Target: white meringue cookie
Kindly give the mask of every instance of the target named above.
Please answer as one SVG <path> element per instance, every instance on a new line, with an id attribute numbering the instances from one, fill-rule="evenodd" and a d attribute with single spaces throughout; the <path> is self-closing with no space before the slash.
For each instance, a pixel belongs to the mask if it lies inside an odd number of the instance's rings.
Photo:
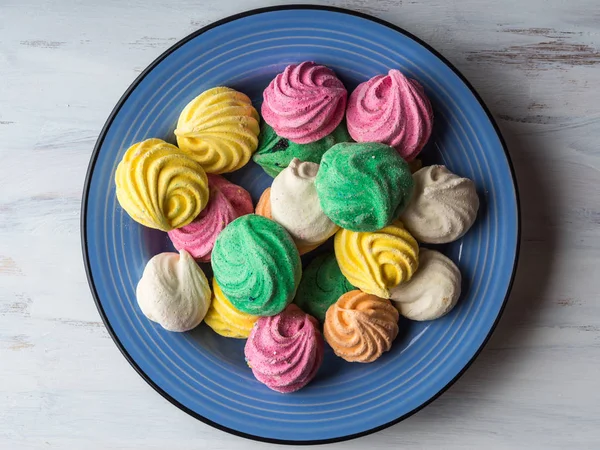
<path id="1" fill-rule="evenodd" d="M 391 290 L 391 298 L 400 313 L 408 319 L 419 321 L 433 320 L 441 317 L 448 313 L 457 303 L 461 290 L 461 275 L 459 269 L 448 257 L 437 251 L 421 248 L 419 256 L 419 268 L 408 282 L 402 283 Z"/>
<path id="2" fill-rule="evenodd" d="M 479 201 L 473 181 L 458 176 L 449 171 L 445 166 L 435 165 L 422 168 L 413 174 L 415 185 L 413 196 L 410 203 L 401 215 L 401 220 L 414 237 L 420 242 L 438 244 L 452 242 L 463 236 L 473 224 L 476 218 L 479 205 Z"/>
<path id="3" fill-rule="evenodd" d="M 181 250 L 179 254 L 170 252 L 161 253 L 150 259 L 137 286 L 136 294 L 138 303 L 142 311 L 147 318 L 161 325 L 165 330 L 180 332 L 191 330 L 199 324 L 204 318 L 210 305 L 211 297 L 211 290 L 207 279 L 202 270 L 186 250 Z"/>
<path id="4" fill-rule="evenodd" d="M 288 231 L 298 246 L 304 246 L 317 245 L 325 241 L 337 231 L 339 227 L 332 222 L 325 214 L 321 208 L 314 182 L 319 168 L 318 164 L 310 162 L 303 162 L 295 157 L 287 167 L 276 176 L 272 183 L 270 195 L 272 218 Z"/>

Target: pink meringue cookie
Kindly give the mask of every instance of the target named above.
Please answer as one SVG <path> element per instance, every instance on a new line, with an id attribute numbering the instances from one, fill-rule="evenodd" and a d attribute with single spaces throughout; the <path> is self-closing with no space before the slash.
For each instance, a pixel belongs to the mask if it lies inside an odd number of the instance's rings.
<path id="1" fill-rule="evenodd" d="M 403 158 L 410 162 L 422 149 L 431 135 L 433 120 L 433 114 L 431 104 L 422 87 L 416 80 L 405 77 L 400 71 L 392 69 L 387 75 L 378 75 L 357 86 L 350 96 L 346 114 L 347 125 L 349 133 L 356 142 L 378 142 L 386 144 L 395 148 Z"/>
<path id="2" fill-rule="evenodd" d="M 290 65 L 272 81 L 263 93 L 264 100 L 261 111 L 264 120 L 275 130 L 276 134 L 299 144 L 305 144 L 317 141 L 331 133 L 340 123 L 344 116 L 346 106 L 347 92 L 341 81 L 337 78 L 334 72 L 325 66 L 317 65 L 313 62 L 304 62 L 297 65 Z"/>
<path id="3" fill-rule="evenodd" d="M 294 304 L 290 304 L 285 310 L 275 316 L 261 317 L 255 324 L 245 345 L 245 354 L 246 360 L 257 380 L 263 383 L 271 389 L 283 393 L 293 392 L 303 387 L 313 379 L 323 361 L 324 341 L 316 319 L 305 313 Z"/>
<path id="4" fill-rule="evenodd" d="M 193 222 L 183 227 L 169 231 L 168 234 L 173 244 L 177 250 L 185 250 L 198 260 L 204 262 L 210 261 L 211 253 L 217 236 L 230 222 L 243 215 L 253 213 L 253 205 L 250 195 L 245 189 L 230 182 L 220 175 L 207 174 L 209 187 L 210 197 L 206 207 Z"/>

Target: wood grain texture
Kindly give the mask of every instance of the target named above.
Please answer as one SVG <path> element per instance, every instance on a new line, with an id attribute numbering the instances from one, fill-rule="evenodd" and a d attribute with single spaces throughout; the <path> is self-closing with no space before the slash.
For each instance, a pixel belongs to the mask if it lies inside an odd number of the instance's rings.
<path id="1" fill-rule="evenodd" d="M 279 3 L 273 0 L 174 1 L 0 0 L 0 327 L 0 449 L 208 449 L 263 448 L 262 444 L 241 440 L 197 422 L 162 399 L 130 368 L 105 331 L 94 305 L 85 278 L 79 243 L 79 205 L 85 173 L 95 139 L 116 101 L 141 70 L 177 40 L 213 21 L 242 10 Z M 401 26 L 430 43 L 454 63 L 475 86 L 498 119 L 513 157 L 522 196 L 523 228 L 522 257 L 513 293 L 497 332 L 472 368 L 440 399 L 405 422 L 369 437 L 329 447 L 349 449 L 441 448 L 448 449 L 600 449 L 600 393 L 597 374 L 600 361 L 600 144 L 600 11 L 595 0 L 509 0 L 497 3 L 474 0 L 338 0 L 320 3 L 346 7 L 378 16 Z"/>

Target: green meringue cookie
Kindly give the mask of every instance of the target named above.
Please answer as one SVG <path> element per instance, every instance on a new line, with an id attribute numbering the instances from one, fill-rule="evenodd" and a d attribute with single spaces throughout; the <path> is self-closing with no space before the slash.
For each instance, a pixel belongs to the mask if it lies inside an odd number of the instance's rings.
<path id="1" fill-rule="evenodd" d="M 218 235 L 212 252 L 211 259 L 214 275 L 224 295 L 238 310 L 253 315 L 268 316 L 279 314 L 293 299 L 300 281 L 302 270 L 300 256 L 292 239 L 283 227 L 272 220 L 251 213 L 234 220 Z"/>
<path id="2" fill-rule="evenodd" d="M 304 162 L 308 162 L 319 163 L 324 153 L 335 144 L 341 142 L 348 142 L 352 140 L 348 132 L 344 121 L 330 134 L 319 140 L 309 144 L 298 144 L 277 135 L 273 129 L 264 120 L 262 122 L 257 153 L 256 151 L 252 159 L 263 168 L 267 174 L 275 178 L 281 171 L 287 167 L 293 158 L 297 158 Z"/>
<path id="3" fill-rule="evenodd" d="M 334 303 L 345 293 L 355 289 L 343 275 L 338 265 L 335 254 L 331 253 L 318 256 L 304 269 L 302 277 L 294 302 L 305 312 L 316 318 L 322 323 L 324 322 L 327 309 Z"/>
<path id="4" fill-rule="evenodd" d="M 394 148 L 380 143 L 339 143 L 330 148 L 323 156 L 315 183 L 321 207 L 327 216 L 337 225 L 350 231 L 376 231 L 392 223 L 402 212 L 410 200 L 414 187 L 414 182 L 408 164 Z"/>

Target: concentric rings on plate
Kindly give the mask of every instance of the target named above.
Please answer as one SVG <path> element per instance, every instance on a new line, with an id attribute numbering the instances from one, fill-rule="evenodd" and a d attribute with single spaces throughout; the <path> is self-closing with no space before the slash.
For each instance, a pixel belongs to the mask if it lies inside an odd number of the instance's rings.
<path id="1" fill-rule="evenodd" d="M 517 194 L 510 162 L 492 119 L 472 89 L 446 61 L 415 38 L 397 28 L 363 15 L 331 8 L 301 7 L 278 7 L 248 12 L 216 23 L 181 41 L 155 61 L 134 83 L 115 108 L 99 138 L 88 172 L 82 211 L 82 236 L 89 281 L 100 311 L 116 343 L 139 373 L 162 395 L 197 418 L 232 433 L 261 440 L 290 443 L 317 443 L 347 439 L 380 429 L 411 414 L 432 400 L 463 372 L 482 347 L 494 327 L 510 290 L 518 250 L 519 218 Z M 218 336 L 203 324 L 192 333 L 171 334 L 144 318 L 135 301 L 135 288 L 147 259 L 171 247 L 164 233 L 145 229 L 132 221 L 117 204 L 113 183 L 116 166 L 127 146 L 149 137 L 160 137 L 174 143 L 173 131 L 180 111 L 195 95 L 212 86 L 226 85 L 245 93 L 259 106 L 263 87 L 288 64 L 309 59 L 332 68 L 349 88 L 375 75 L 396 67 L 422 84 L 434 105 L 435 131 L 423 155 L 426 163 L 444 163 L 451 171 L 474 180 L 483 206 L 479 219 L 465 238 L 442 248 L 460 267 L 465 283 L 459 305 L 446 317 L 431 323 L 406 323 L 391 351 L 371 365 L 349 364 L 326 353 L 324 365 L 314 381 L 301 391 L 283 397 L 256 382 L 243 359 L 243 342 Z M 272 179 L 253 163 L 228 177 L 248 189 L 255 201 Z"/>

